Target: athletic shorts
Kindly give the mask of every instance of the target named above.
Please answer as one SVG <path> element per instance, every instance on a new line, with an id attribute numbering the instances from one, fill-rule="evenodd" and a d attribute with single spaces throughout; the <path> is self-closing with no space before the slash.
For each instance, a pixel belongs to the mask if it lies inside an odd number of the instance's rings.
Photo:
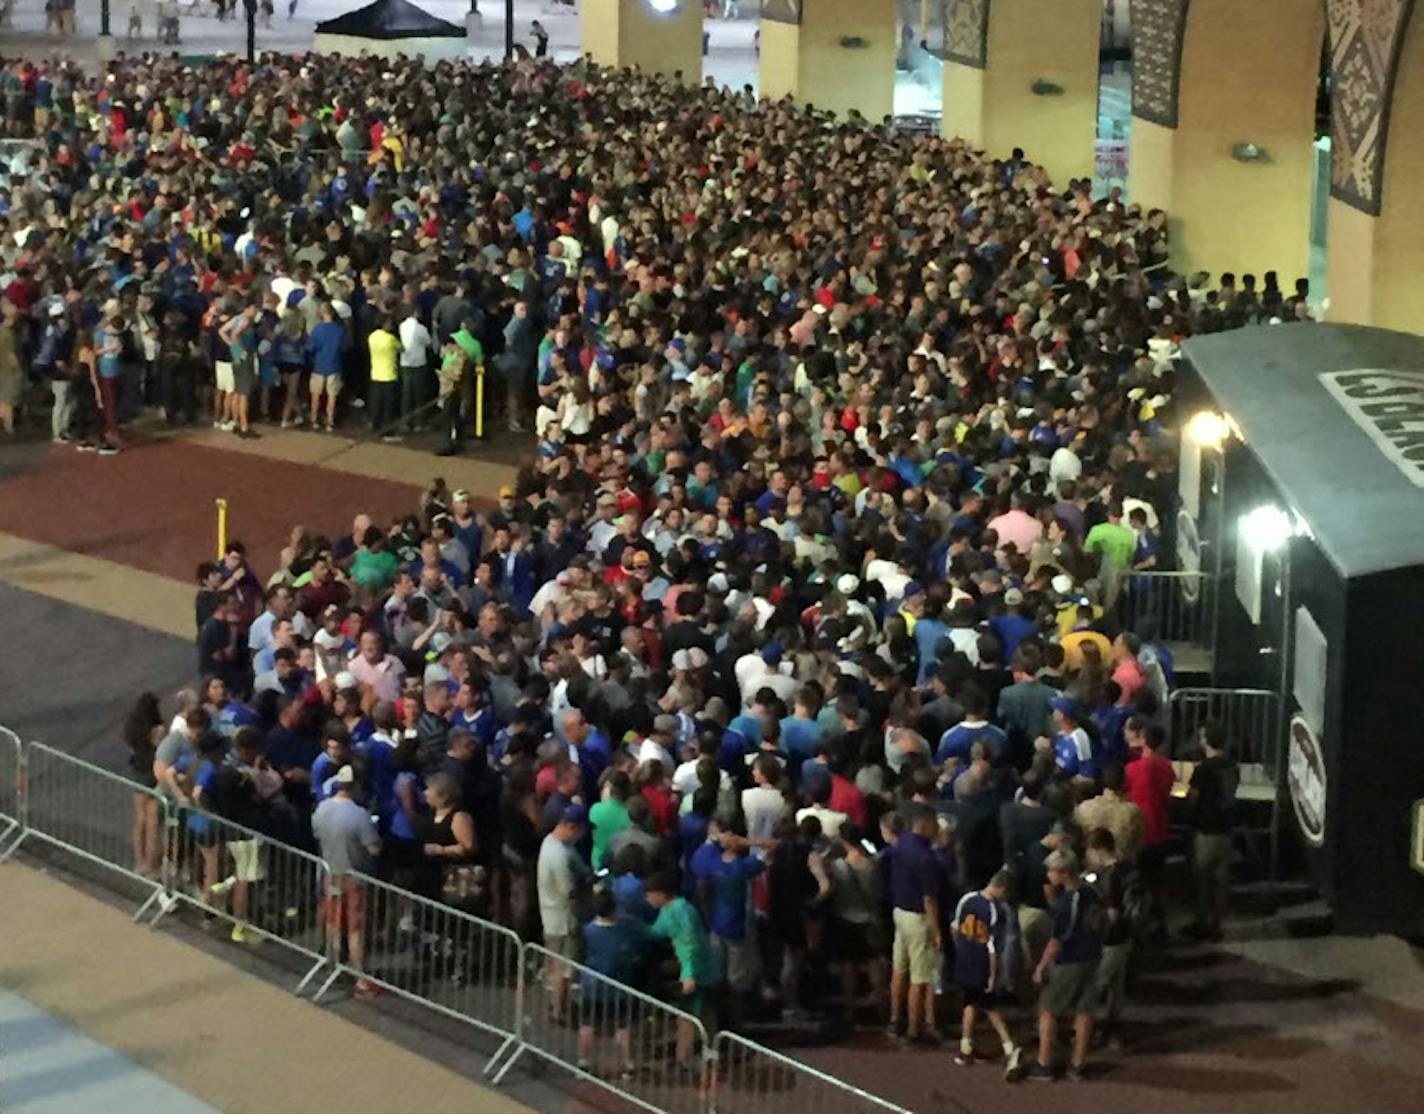
<path id="1" fill-rule="evenodd" d="M 893 912 L 894 933 L 893 956 L 893 970 L 898 974 L 908 974 L 911 985 L 923 985 L 933 983 L 940 968 L 940 952 L 929 945 L 929 922 L 927 914 L 896 908 Z"/>
<path id="2" fill-rule="evenodd" d="M 257 840 L 228 841 L 227 847 L 234 863 L 234 874 L 238 881 L 250 883 L 259 882 L 265 879 L 261 842 Z"/>
<path id="3" fill-rule="evenodd" d="M 320 397 L 324 394 L 334 398 L 339 394 L 342 388 L 342 376 L 334 374 L 325 375 L 313 372 L 310 378 L 310 391 L 313 397 Z"/>
<path id="4" fill-rule="evenodd" d="M 234 369 L 233 364 L 228 361 L 215 361 L 215 386 L 218 391 L 231 393 L 235 390 Z"/>
<path id="5" fill-rule="evenodd" d="M 1098 964 L 1096 960 L 1074 963 L 1055 963 L 1049 968 L 1039 1001 L 1040 1009 L 1057 1016 L 1091 1014 L 1096 1004 L 1098 993 L 1097 977 Z"/>
<path id="6" fill-rule="evenodd" d="M 233 362 L 234 391 L 241 395 L 250 395 L 256 386 L 257 378 L 257 359 L 249 354 Z"/>

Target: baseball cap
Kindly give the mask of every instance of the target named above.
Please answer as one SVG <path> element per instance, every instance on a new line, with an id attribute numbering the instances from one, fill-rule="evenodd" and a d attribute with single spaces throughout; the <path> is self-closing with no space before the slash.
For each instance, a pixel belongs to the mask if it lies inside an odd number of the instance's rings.
<path id="1" fill-rule="evenodd" d="M 675 670 L 688 670 L 692 668 L 690 652 L 686 649 L 681 649 L 674 653 L 672 659 L 672 665 Z"/>
<path id="2" fill-rule="evenodd" d="M 347 671 L 341 671 L 335 677 L 334 682 L 335 686 L 338 691 L 344 691 L 358 688 L 359 684 L 357 680 L 351 672 Z"/>
<path id="3" fill-rule="evenodd" d="M 516 495 L 516 488 L 512 485 L 504 485 L 499 488 L 498 493 L 498 498 L 514 498 Z"/>
<path id="4" fill-rule="evenodd" d="M 335 776 L 336 782 L 340 785 L 350 785 L 355 783 L 355 770 L 350 764 L 341 766 Z"/>
<path id="5" fill-rule="evenodd" d="M 452 502 L 469 501 L 470 497 L 469 491 L 463 488 L 459 488 L 454 491 L 451 496 Z"/>
<path id="6" fill-rule="evenodd" d="M 902 599 L 908 599 L 923 593 L 924 589 L 923 585 L 918 582 L 912 580 L 907 583 L 902 594 Z"/>
<path id="7" fill-rule="evenodd" d="M 587 819 L 587 810 L 582 804 L 570 804 L 564 810 L 561 816 L 561 823 L 579 825 L 585 823 Z"/>
<path id="8" fill-rule="evenodd" d="M 1052 578 L 1051 585 L 1055 593 L 1062 595 L 1066 595 L 1072 591 L 1074 584 L 1073 578 L 1068 573 L 1059 573 Z"/>
<path id="9" fill-rule="evenodd" d="M 762 650 L 761 656 L 766 664 L 776 665 L 782 660 L 783 652 L 783 648 L 782 643 L 778 640 L 772 640 L 765 644 Z"/>
<path id="10" fill-rule="evenodd" d="M 1019 588 L 1010 588 L 1004 593 L 1003 598 L 1005 604 L 1010 607 L 1022 604 L 1024 600 L 1024 594 Z"/>
<path id="11" fill-rule="evenodd" d="M 1067 695 L 1051 698 L 1050 703 L 1050 708 L 1076 720 L 1081 719 L 1081 711 L 1078 701 L 1072 697 Z"/>

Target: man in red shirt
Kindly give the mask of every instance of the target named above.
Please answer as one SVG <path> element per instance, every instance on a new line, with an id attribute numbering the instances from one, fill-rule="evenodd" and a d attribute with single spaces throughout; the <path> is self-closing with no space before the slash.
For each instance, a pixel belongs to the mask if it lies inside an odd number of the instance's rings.
<path id="1" fill-rule="evenodd" d="M 1125 773 L 1127 794 L 1143 814 L 1143 844 L 1139 859 L 1141 876 L 1151 896 L 1154 936 L 1165 932 L 1163 890 L 1166 844 L 1169 827 L 1168 813 L 1171 794 L 1176 778 L 1170 760 L 1166 757 L 1167 733 L 1161 726 L 1149 723 L 1142 715 L 1132 715 L 1123 730 L 1129 751 Z"/>

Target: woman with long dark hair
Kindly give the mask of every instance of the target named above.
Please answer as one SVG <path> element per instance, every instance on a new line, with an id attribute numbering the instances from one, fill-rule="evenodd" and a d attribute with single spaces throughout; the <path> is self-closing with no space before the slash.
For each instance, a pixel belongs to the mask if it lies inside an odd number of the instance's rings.
<path id="1" fill-rule="evenodd" d="M 124 740 L 129 752 L 130 778 L 146 790 L 133 793 L 134 813 L 131 834 L 135 872 L 144 877 L 157 877 L 160 869 L 161 849 L 158 799 L 151 791 L 155 788 L 154 761 L 157 747 L 166 732 L 157 696 L 151 692 L 143 692 L 125 719 Z"/>

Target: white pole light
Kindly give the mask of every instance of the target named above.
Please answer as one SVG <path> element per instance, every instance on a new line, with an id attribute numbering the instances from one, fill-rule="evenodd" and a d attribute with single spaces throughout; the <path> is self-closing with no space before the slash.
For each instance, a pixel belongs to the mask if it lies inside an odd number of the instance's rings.
<path id="1" fill-rule="evenodd" d="M 678 6 L 679 0 L 647 0 L 650 8 L 655 12 L 659 14 L 670 14 L 676 11 Z"/>

